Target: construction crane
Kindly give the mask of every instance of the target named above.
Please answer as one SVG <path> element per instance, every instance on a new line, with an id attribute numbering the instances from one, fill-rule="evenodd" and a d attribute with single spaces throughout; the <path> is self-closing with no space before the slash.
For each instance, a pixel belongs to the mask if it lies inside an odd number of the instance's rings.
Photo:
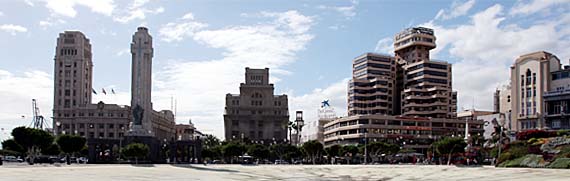
<path id="1" fill-rule="evenodd" d="M 46 129 L 48 127 L 47 123 L 42 115 L 40 114 L 40 110 L 38 106 L 37 107 L 37 103 L 36 99 L 32 99 L 32 103 L 33 115 L 32 122 L 30 123 L 30 127 L 37 129 L 44 129 L 44 124 Z"/>

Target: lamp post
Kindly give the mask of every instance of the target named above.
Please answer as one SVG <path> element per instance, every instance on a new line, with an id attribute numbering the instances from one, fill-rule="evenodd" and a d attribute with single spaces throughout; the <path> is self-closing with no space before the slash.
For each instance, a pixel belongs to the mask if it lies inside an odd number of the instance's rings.
<path id="1" fill-rule="evenodd" d="M 367 141 L 368 143 L 367 138 L 367 132 L 365 129 L 364 135 L 365 141 L 364 156 L 364 163 L 366 166 L 367 162 L 367 154 L 368 156 L 367 151 Z"/>
<path id="2" fill-rule="evenodd" d="M 300 145 L 301 141 L 300 138 L 301 140 L 301 135 L 302 127 L 304 126 L 303 113 L 302 111 L 296 111 L 296 117 L 295 121 L 297 126 L 297 145 Z"/>

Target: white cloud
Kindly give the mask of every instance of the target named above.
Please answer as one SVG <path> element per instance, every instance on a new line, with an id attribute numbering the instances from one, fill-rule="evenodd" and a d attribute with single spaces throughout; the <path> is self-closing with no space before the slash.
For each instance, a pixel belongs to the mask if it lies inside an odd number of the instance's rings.
<path id="1" fill-rule="evenodd" d="M 393 39 L 389 37 L 385 37 L 387 38 L 380 39 L 377 43 L 374 51 L 380 53 L 382 53 L 392 55 L 394 52 L 393 43 Z"/>
<path id="2" fill-rule="evenodd" d="M 11 34 L 12 35 L 16 35 L 17 33 L 21 33 L 29 31 L 24 27 L 19 25 L 9 24 L 3 24 L 1 25 L 0 26 L 0 31 L 4 31 Z"/>
<path id="3" fill-rule="evenodd" d="M 181 18 L 174 22 L 167 23 L 167 24 L 162 26 L 159 31 L 159 34 L 162 40 L 167 42 L 180 41 L 188 37 L 193 36 L 195 32 L 204 28 L 208 26 L 207 24 L 201 22 L 195 21 L 192 13 L 187 13 Z"/>
<path id="4" fill-rule="evenodd" d="M 570 14 L 561 14 L 554 18 L 537 20 L 524 27 L 516 24 L 517 20 L 506 16 L 501 5 L 496 4 L 472 16 L 470 21 L 464 24 L 443 26 L 436 24 L 432 21 L 419 26 L 433 27 L 437 36 L 437 48 L 432 51 L 437 57 L 443 50 L 459 60 L 453 66 L 453 86 L 459 93 L 459 100 L 458 107 L 470 105 L 474 97 L 477 108 L 492 109 L 492 94 L 497 86 L 509 77 L 509 68 L 517 57 L 527 53 L 544 50 L 555 54 L 562 60 L 567 60 L 570 54 L 567 50 L 570 45 Z"/>
<path id="5" fill-rule="evenodd" d="M 110 16 L 115 8 L 114 0 L 93 0 L 89 1 L 85 0 L 38 0 L 45 2 L 48 9 L 54 14 L 60 15 L 68 17 L 72 17 L 72 18 L 76 16 L 77 12 L 75 8 L 77 6 L 83 6 L 91 9 L 91 11 L 108 16 Z"/>
<path id="6" fill-rule="evenodd" d="M 130 49 L 128 48 L 124 48 L 126 49 L 123 49 L 119 51 L 116 52 L 116 56 L 121 56 L 126 55 L 130 53 Z"/>
<path id="7" fill-rule="evenodd" d="M 434 19 L 437 19 L 446 20 L 465 15 L 472 8 L 475 3 L 475 0 L 468 0 L 467 2 L 461 3 L 457 1 L 454 1 L 451 6 L 449 10 L 447 10 L 441 9 L 437 14 Z"/>
<path id="8" fill-rule="evenodd" d="M 4 13 L 0 11 L 0 16 L 3 16 L 4 14 Z"/>
<path id="9" fill-rule="evenodd" d="M 44 29 L 46 29 L 48 27 L 55 26 L 57 25 L 66 23 L 67 22 L 61 19 L 58 19 L 54 17 L 49 17 L 45 20 L 43 20 L 39 22 L 39 25 Z"/>
<path id="10" fill-rule="evenodd" d="M 151 0 L 134 0 L 124 12 L 118 13 L 124 15 L 116 16 L 114 17 L 114 21 L 116 21 L 122 23 L 127 23 L 133 20 L 138 19 L 142 20 L 146 19 L 146 14 L 159 14 L 164 12 L 165 11 L 164 7 L 159 7 L 155 9 L 150 9 L 143 7 Z"/>
<path id="11" fill-rule="evenodd" d="M 522 1 L 517 2 L 517 4 L 511 8 L 509 14 L 514 15 L 526 15 L 536 13 L 541 11 L 546 10 L 552 7 L 565 4 L 564 6 L 569 7 L 570 0 L 533 0 L 530 2 L 526 3 Z"/>
<path id="12" fill-rule="evenodd" d="M 47 120 L 50 126 L 52 111 L 51 113 L 53 94 L 53 80 L 49 73 L 34 70 L 23 72 L 20 76 L 8 71 L 0 69 L 0 95 L 2 95 L 0 102 L 0 128 L 4 128 L 8 132 L 13 128 L 19 126 L 26 126 L 30 124 L 32 117 L 32 112 L 31 105 L 32 99 L 37 99 L 41 113 Z M 0 135 L 0 140 L 4 139 L 6 135 Z"/>
<path id="13" fill-rule="evenodd" d="M 33 2 L 30 0 L 24 0 L 24 2 L 29 6 L 33 6 L 31 7 L 35 6 Z"/>
<path id="14" fill-rule="evenodd" d="M 304 50 L 307 43 L 312 39 L 312 35 L 308 33 L 312 25 L 312 18 L 301 14 L 295 10 L 279 13 L 265 12 L 260 14 L 271 19 L 267 22 L 263 22 L 253 25 L 232 26 L 218 29 L 196 31 L 189 34 L 180 33 L 180 36 L 169 36 L 161 31 L 162 39 L 181 41 L 185 36 L 209 47 L 223 49 L 223 58 L 212 60 L 197 60 L 191 61 L 173 60 L 166 66 L 155 74 L 154 84 L 156 90 L 153 94 L 155 109 L 170 109 L 170 97 L 174 96 L 178 101 L 178 122 L 186 122 L 190 117 L 199 129 L 223 138 L 223 110 L 225 102 L 225 93 L 239 93 L 239 86 L 244 80 L 245 67 L 258 68 L 270 67 L 271 82 L 279 81 L 279 75 L 290 74 L 282 67 L 295 61 L 297 52 Z M 190 15 L 186 15 L 186 20 L 178 19 L 183 23 L 194 22 Z M 277 90 L 280 85 L 276 84 Z M 278 94 L 283 92 L 274 92 Z"/>
<path id="15" fill-rule="evenodd" d="M 329 103 L 335 111 L 337 116 L 346 116 L 347 112 L 347 89 L 349 78 L 346 78 L 338 82 L 332 84 L 322 89 L 318 88 L 307 94 L 295 96 L 294 92 L 289 92 L 289 105 L 290 115 L 294 115 L 295 111 L 302 110 L 303 112 L 304 119 L 306 123 L 318 120 L 318 108 L 320 108 L 322 100 L 329 100 Z"/>
<path id="16" fill-rule="evenodd" d="M 318 9 L 327 10 L 331 10 L 335 11 L 339 13 L 348 19 L 349 19 L 357 15 L 356 10 L 356 6 L 359 4 L 357 0 L 350 0 L 350 5 L 346 6 L 331 6 L 321 5 L 317 6 Z"/>

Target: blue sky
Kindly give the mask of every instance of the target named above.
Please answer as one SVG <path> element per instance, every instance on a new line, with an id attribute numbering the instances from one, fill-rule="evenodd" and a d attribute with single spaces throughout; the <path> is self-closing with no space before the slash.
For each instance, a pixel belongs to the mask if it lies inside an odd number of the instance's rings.
<path id="1" fill-rule="evenodd" d="M 239 93 L 239 83 L 243 81 L 244 67 L 260 68 L 270 67 L 271 81 L 276 84 L 276 94 L 288 94 L 290 111 L 304 110 L 307 122 L 315 120 L 320 101 L 329 98 L 338 115 L 346 115 L 346 82 L 351 75 L 351 59 L 365 52 L 392 53 L 392 36 L 406 27 L 423 26 L 435 28 L 438 47 L 432 51 L 433 58 L 453 63 L 453 86 L 459 93 L 459 107 L 491 109 L 493 91 L 508 80 L 508 68 L 518 55 L 543 50 L 555 53 L 566 65 L 570 56 L 570 0 L 532 1 L 516 1 L 461 0 L 449 1 L 367 1 L 331 1 L 311 0 L 289 1 L 256 1 L 234 0 L 229 1 L 149 0 L 120 1 L 116 0 L 83 1 L 77 0 L 2 0 L 0 4 L 0 90 L 0 127 L 8 130 L 16 126 L 29 124 L 31 117 L 31 98 L 38 99 L 43 116 L 51 117 L 53 93 L 53 61 L 57 34 L 67 30 L 81 30 L 92 41 L 94 72 L 94 88 L 99 91 L 103 88 L 116 90 L 116 95 L 95 95 L 93 101 L 128 105 L 130 97 L 130 60 L 129 44 L 137 26 L 147 26 L 154 39 L 155 55 L 153 65 L 153 101 L 155 109 L 170 109 L 171 96 L 177 99 L 177 122 L 183 123 L 190 119 L 203 131 L 222 137 L 224 98 L 225 93 Z M 0 135 L 1 140 L 10 133 L 4 130 Z"/>

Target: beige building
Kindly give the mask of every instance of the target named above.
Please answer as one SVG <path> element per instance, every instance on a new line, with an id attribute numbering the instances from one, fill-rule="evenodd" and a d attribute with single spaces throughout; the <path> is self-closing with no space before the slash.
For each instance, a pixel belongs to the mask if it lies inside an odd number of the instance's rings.
<path id="1" fill-rule="evenodd" d="M 405 148 L 414 149 L 421 153 L 426 153 L 432 141 L 446 136 L 455 137 L 464 137 L 466 121 L 464 120 L 441 118 L 431 118 L 392 116 L 374 114 L 376 115 L 358 115 L 345 117 L 334 120 L 324 125 L 324 138 L 325 146 L 353 144 L 364 144 L 365 138 L 370 142 L 379 141 L 393 143 Z M 466 120 L 469 124 L 469 134 L 483 134 L 483 122 L 478 120 Z"/>
<path id="2" fill-rule="evenodd" d="M 512 119 L 516 125 L 512 128 L 516 131 L 531 129 L 539 129 L 544 127 L 544 117 L 545 110 L 543 106 L 544 101 L 543 98 L 544 93 L 549 91 L 553 85 L 551 79 L 551 72 L 553 72 L 561 70 L 560 60 L 555 56 L 550 53 L 542 51 L 532 53 L 523 55 L 516 59 L 515 63 L 511 67 L 511 83 L 510 87 L 511 91 L 511 103 Z"/>
<path id="3" fill-rule="evenodd" d="M 93 76 L 92 71 L 93 67 L 91 49 L 91 44 L 84 34 L 78 31 L 64 31 L 57 40 L 54 71 L 54 111 L 53 116 L 54 134 L 73 134 L 95 139 L 117 140 L 122 139 L 133 128 L 129 126 L 134 119 L 132 107 L 100 102 L 92 105 L 92 93 L 96 93 L 92 87 Z M 147 106 L 143 118 L 149 126 L 145 128 L 145 134 L 154 136 L 160 140 L 169 140 L 174 139 L 174 115 L 171 110 L 153 111 L 150 99 L 152 52 L 152 40 L 146 28 L 140 27 L 133 37 L 131 48 L 133 55 L 133 87 L 139 87 L 132 89 L 133 103 Z"/>
<path id="4" fill-rule="evenodd" d="M 268 143 L 271 141 L 283 142 L 287 141 L 287 126 L 289 118 L 288 107 L 288 102 L 287 95 L 274 95 L 274 85 L 269 83 L 269 68 L 261 69 L 254 69 L 246 68 L 245 77 L 245 83 L 240 83 L 240 94 L 226 94 L 226 103 L 224 117 L 225 140 L 243 140 L 264 141 Z"/>

